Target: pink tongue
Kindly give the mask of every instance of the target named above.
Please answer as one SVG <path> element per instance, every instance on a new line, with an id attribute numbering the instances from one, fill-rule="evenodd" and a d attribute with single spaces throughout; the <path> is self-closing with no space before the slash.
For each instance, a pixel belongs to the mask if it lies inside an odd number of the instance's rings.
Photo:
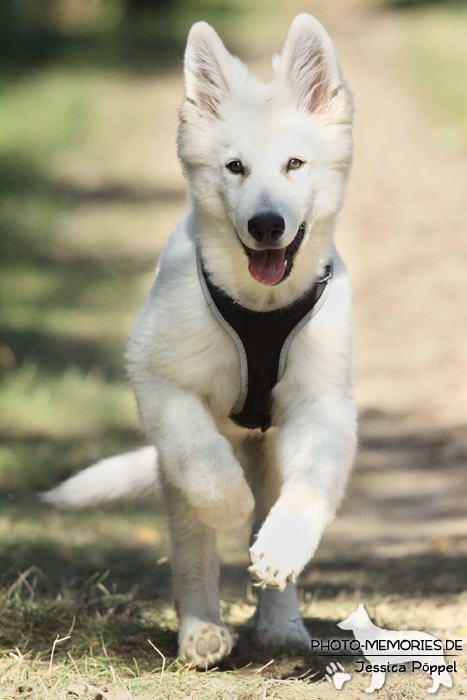
<path id="1" fill-rule="evenodd" d="M 286 261 L 285 256 L 286 248 L 281 249 L 268 249 L 260 251 L 253 250 L 251 259 L 248 268 L 250 273 L 256 280 L 265 285 L 273 285 L 279 282 L 285 274 L 286 266 Z"/>

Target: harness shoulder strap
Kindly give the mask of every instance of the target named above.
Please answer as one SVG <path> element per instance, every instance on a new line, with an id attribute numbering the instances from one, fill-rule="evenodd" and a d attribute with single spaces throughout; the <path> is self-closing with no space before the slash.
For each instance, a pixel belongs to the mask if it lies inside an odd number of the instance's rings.
<path id="1" fill-rule="evenodd" d="M 239 353 L 242 377 L 242 392 L 229 417 L 240 426 L 250 429 L 260 428 L 264 433 L 271 425 L 272 390 L 284 374 L 288 351 L 293 338 L 318 309 L 318 303 L 332 277 L 332 260 L 326 267 L 323 276 L 301 297 L 290 305 L 266 312 L 253 311 L 237 303 L 211 281 L 203 265 L 201 256 L 198 251 L 198 270 L 202 289 L 209 307 L 216 319 L 232 337 Z"/>

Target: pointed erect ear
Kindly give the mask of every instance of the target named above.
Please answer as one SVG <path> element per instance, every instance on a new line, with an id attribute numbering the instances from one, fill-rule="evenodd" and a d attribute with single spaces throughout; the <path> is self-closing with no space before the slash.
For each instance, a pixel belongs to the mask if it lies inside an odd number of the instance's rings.
<path id="1" fill-rule="evenodd" d="M 350 122 L 352 117 L 352 103 L 350 94 L 343 79 L 338 56 L 329 36 L 320 23 L 312 15 L 302 14 L 293 19 L 278 66 L 277 72 L 280 79 L 285 82 L 297 101 L 298 106 L 308 112 L 333 116 L 339 121 Z"/>
<path id="2" fill-rule="evenodd" d="M 181 114 L 182 119 L 190 115 L 212 119 L 217 117 L 219 105 L 229 91 L 226 75 L 229 61 L 233 59 L 225 48 L 220 38 L 211 26 L 204 22 L 198 22 L 192 26 L 188 36 L 184 63 L 185 91 Z"/>

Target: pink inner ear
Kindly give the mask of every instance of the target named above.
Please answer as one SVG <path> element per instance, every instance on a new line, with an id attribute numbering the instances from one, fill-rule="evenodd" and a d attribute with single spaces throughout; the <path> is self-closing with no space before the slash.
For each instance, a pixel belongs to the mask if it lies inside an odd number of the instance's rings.
<path id="1" fill-rule="evenodd" d="M 310 91 L 310 97 L 308 103 L 308 109 L 312 112 L 322 112 L 326 111 L 327 105 L 327 91 L 326 74 L 324 68 L 325 57 L 321 51 L 314 48 L 313 57 L 310 56 L 309 61 L 313 66 L 310 78 L 312 83 L 307 87 Z"/>
<path id="2" fill-rule="evenodd" d="M 201 117 L 217 117 L 220 103 L 223 95 L 226 91 L 226 86 L 217 61 L 212 58 L 209 64 L 203 57 L 199 57 L 195 69 L 193 76 L 193 81 L 192 96 L 187 100 L 195 106 L 198 113 Z"/>
<path id="3" fill-rule="evenodd" d="M 212 92 L 205 88 L 210 84 L 217 90 L 218 86 L 207 69 L 201 68 L 197 71 L 197 78 L 199 86 L 200 86 L 197 91 L 197 98 L 196 102 L 198 107 L 200 107 L 201 111 L 209 111 L 213 116 L 217 116 L 219 103 Z"/>
<path id="4" fill-rule="evenodd" d="M 318 77 L 317 75 L 318 82 L 313 86 L 310 98 L 308 109 L 312 112 L 324 112 L 326 109 L 326 103 L 327 93 L 326 86 L 324 82 L 324 76 L 322 70 Z"/>
<path id="5" fill-rule="evenodd" d="M 313 41 L 297 46 L 292 58 L 289 79 L 292 85 L 294 85 L 298 93 L 301 104 L 310 112 L 325 112 L 327 108 L 328 96 L 327 84 L 325 66 L 325 57 L 317 41 Z"/>

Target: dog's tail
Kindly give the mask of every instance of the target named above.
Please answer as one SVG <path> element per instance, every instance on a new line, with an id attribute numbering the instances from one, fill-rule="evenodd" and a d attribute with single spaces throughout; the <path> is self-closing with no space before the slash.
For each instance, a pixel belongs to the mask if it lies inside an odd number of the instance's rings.
<path id="1" fill-rule="evenodd" d="M 156 492 L 159 484 L 158 473 L 158 460 L 156 448 L 152 446 L 105 459 L 83 470 L 47 492 L 41 494 L 41 500 L 64 509 L 77 509 L 134 498 L 152 491 Z"/>

